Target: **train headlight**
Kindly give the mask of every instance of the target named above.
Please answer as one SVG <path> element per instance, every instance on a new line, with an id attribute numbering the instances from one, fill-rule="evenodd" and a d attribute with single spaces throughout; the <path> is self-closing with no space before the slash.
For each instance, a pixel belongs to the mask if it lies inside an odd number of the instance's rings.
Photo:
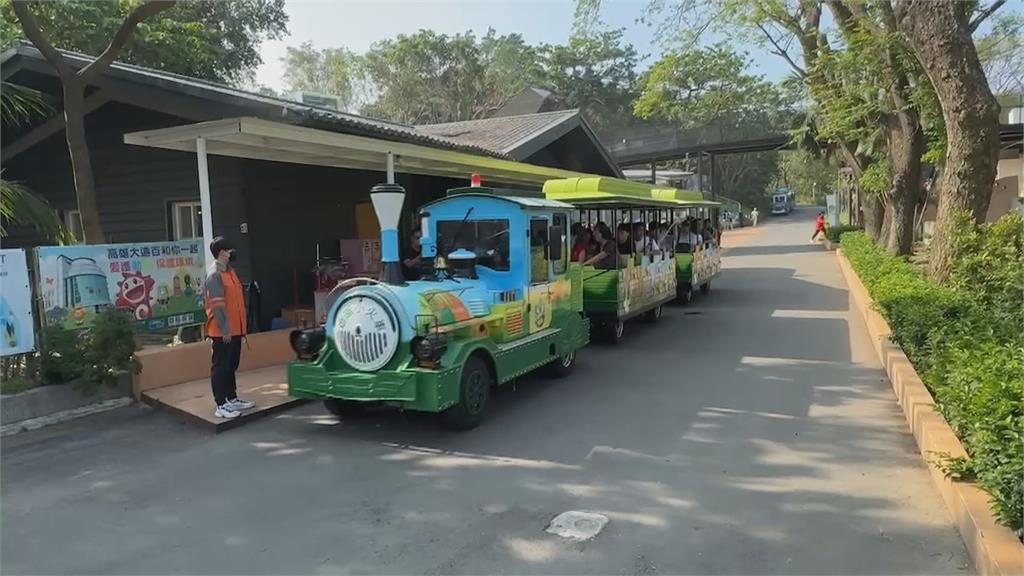
<path id="1" fill-rule="evenodd" d="M 447 344 L 446 338 L 443 334 L 433 333 L 427 335 L 415 338 L 412 342 L 412 352 L 418 364 L 430 366 L 436 365 L 445 352 Z"/>
<path id="2" fill-rule="evenodd" d="M 293 330 L 290 334 L 290 344 L 300 359 L 309 359 L 315 357 L 322 347 L 326 339 L 326 332 L 324 328 L 320 328 L 303 330 Z"/>

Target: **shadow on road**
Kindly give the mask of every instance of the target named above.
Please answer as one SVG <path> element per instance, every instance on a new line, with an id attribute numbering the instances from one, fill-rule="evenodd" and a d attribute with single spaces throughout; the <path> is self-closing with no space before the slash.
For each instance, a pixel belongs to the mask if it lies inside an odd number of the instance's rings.
<path id="1" fill-rule="evenodd" d="M 854 361 L 847 318 L 848 293 L 809 278 L 806 267 L 730 267 L 708 294 L 687 307 L 670 307 L 658 324 L 631 323 L 622 346 L 591 346 L 580 354 L 576 372 L 565 380 L 526 377 L 497 391 L 491 419 L 470 433 L 440 430 L 429 416 L 384 410 L 360 419 L 337 422 L 317 403 L 212 438 L 160 416 L 139 415 L 106 430 L 74 428 L 4 449 L 2 471 L 5 531 L 2 547 L 3 572 L 206 573 L 356 573 L 425 574 L 496 573 L 552 574 L 753 573 L 820 574 L 958 573 L 963 551 L 949 552 L 956 533 L 942 517 L 922 518 L 908 505 L 922 485 L 901 485 L 901 474 L 921 463 L 879 369 Z M 568 508 L 606 513 L 612 522 L 593 542 L 567 543 L 542 532 L 549 519 Z M 734 247 L 726 256 L 781 256 L 822 250 L 816 245 Z"/>

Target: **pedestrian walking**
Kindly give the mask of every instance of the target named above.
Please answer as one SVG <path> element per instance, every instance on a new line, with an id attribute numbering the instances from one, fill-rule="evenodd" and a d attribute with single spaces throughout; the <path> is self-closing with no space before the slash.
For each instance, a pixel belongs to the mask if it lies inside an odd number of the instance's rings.
<path id="1" fill-rule="evenodd" d="M 759 212 L 757 208 L 756 207 L 751 211 L 751 215 L 752 227 L 756 227 L 758 222 Z"/>
<path id="2" fill-rule="evenodd" d="M 210 273 L 205 283 L 206 332 L 212 343 L 211 385 L 216 407 L 214 415 L 219 418 L 230 419 L 238 417 L 240 412 L 254 407 L 254 403 L 237 398 L 236 373 L 240 363 L 241 343 L 246 335 L 246 312 L 241 282 L 231 264 L 237 254 L 233 244 L 222 237 L 216 237 L 209 247 L 216 262 L 216 270 Z"/>
<path id="3" fill-rule="evenodd" d="M 825 236 L 826 227 L 825 224 L 825 212 L 819 212 L 815 224 L 815 230 L 811 238 L 811 242 L 813 242 L 818 238 L 819 234 L 823 237 Z"/>

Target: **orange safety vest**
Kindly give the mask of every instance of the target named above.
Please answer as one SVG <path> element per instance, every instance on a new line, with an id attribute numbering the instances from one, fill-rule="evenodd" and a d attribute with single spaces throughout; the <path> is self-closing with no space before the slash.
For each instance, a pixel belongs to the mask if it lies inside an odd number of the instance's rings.
<path id="1" fill-rule="evenodd" d="M 247 333 L 245 304 L 241 282 L 233 269 L 219 272 L 224 288 L 224 297 L 211 298 L 207 290 L 204 304 L 207 316 L 206 327 L 206 332 L 209 337 L 223 337 L 222 333 L 214 315 L 214 308 L 220 306 L 224 307 L 231 336 L 243 336 Z"/>

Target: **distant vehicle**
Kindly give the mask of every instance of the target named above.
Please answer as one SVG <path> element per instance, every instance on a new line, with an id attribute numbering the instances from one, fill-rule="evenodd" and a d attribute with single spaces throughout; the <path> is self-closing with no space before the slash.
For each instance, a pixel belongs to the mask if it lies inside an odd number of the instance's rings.
<path id="1" fill-rule="evenodd" d="M 793 211 L 795 207 L 795 192 L 790 189 L 783 188 L 777 190 L 772 197 L 772 215 L 786 215 Z"/>

